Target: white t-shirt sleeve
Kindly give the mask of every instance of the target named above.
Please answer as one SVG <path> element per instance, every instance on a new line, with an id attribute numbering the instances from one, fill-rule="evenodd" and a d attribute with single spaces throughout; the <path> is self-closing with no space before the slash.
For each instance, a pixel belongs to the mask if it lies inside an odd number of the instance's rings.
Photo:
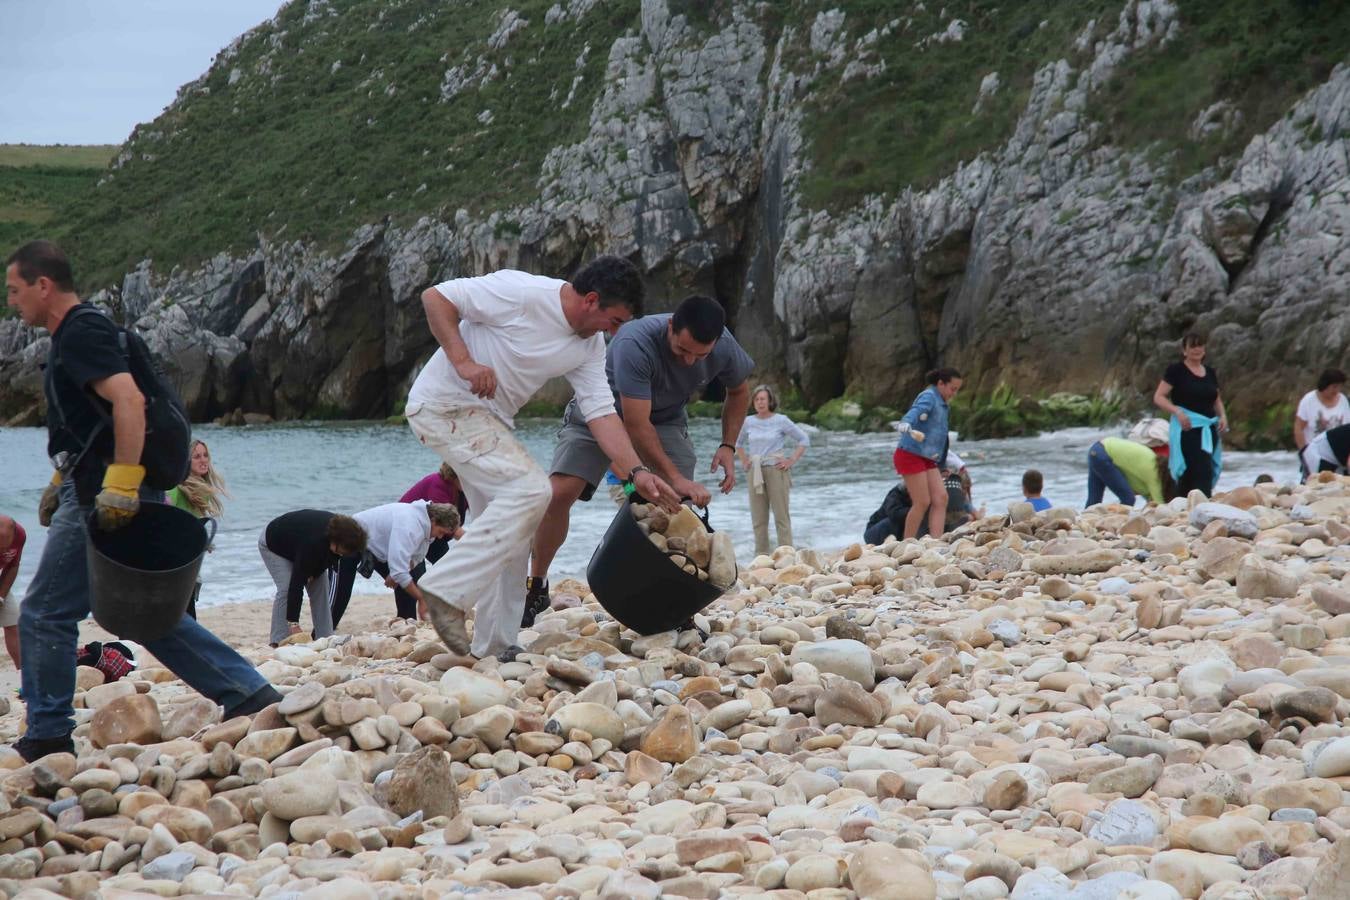
<path id="1" fill-rule="evenodd" d="M 1311 431 L 1316 421 L 1317 409 L 1320 405 L 1314 391 L 1309 391 L 1301 398 L 1296 410 L 1296 416 L 1304 422 L 1307 431 Z"/>
<path id="2" fill-rule="evenodd" d="M 597 333 L 592 339 L 593 347 L 586 360 L 571 371 L 565 376 L 574 391 L 577 407 L 586 423 L 606 415 L 616 414 L 614 401 L 605 372 L 605 348 L 603 337 Z"/>
<path id="3" fill-rule="evenodd" d="M 521 290 L 520 274 L 511 270 L 503 270 L 482 276 L 454 279 L 437 284 L 435 290 L 455 305 L 462 320 L 487 324 L 504 325 L 521 314 L 525 292 Z"/>

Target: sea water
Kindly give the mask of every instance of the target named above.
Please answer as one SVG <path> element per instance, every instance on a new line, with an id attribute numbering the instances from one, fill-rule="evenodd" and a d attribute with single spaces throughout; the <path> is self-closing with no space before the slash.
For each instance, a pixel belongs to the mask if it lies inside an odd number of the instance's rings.
<path id="1" fill-rule="evenodd" d="M 365 422 L 343 423 L 325 422 L 242 427 L 198 426 L 195 434 L 209 444 L 216 468 L 226 479 L 229 491 L 214 548 L 203 563 L 200 606 L 271 598 L 275 588 L 258 555 L 257 538 L 271 519 L 293 509 L 314 508 L 350 513 L 398 499 L 409 486 L 438 467 L 440 460 L 403 426 Z M 792 472 L 791 512 L 797 545 L 833 550 L 860 540 L 865 523 L 896 479 L 891 463 L 894 435 L 827 432 L 809 429 L 812 445 Z M 1057 505 L 1081 507 L 1086 499 L 1086 452 L 1104 434 L 1125 434 L 1124 425 L 1109 429 L 1070 429 L 1029 437 L 954 443 L 972 475 L 975 506 L 999 513 L 1021 497 L 1021 475 L 1026 468 L 1039 468 L 1045 478 L 1044 495 Z M 52 471 L 45 454 L 45 430 L 4 428 L 0 434 L 0 509 L 20 522 L 29 536 L 14 593 L 21 598 L 41 556 L 46 531 L 36 523 L 36 505 Z M 698 478 L 715 490 L 709 512 L 713 528 L 731 533 L 742 565 L 754 556 L 745 474 L 737 468 L 737 483 L 729 495 L 718 494 L 707 468 L 722 436 L 716 420 L 694 420 L 689 427 L 699 458 Z M 602 486 L 593 500 L 573 507 L 569 534 L 552 567 L 551 578 L 581 575 L 617 508 Z M 1270 472 L 1281 483 L 1297 480 L 1297 464 L 1292 452 L 1252 453 L 1227 451 L 1219 489 L 1252 483 L 1258 474 Z M 518 421 L 517 435 L 545 469 L 551 458 L 558 421 L 536 419 Z M 385 589 L 379 580 L 357 581 L 357 592 L 383 593 Z"/>

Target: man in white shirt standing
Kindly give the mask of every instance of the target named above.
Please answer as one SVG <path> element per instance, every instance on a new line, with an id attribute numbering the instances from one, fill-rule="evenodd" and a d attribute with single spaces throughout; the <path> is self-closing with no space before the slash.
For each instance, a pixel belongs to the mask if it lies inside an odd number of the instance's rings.
<path id="1" fill-rule="evenodd" d="M 457 473 L 474 515 L 463 535 L 419 580 L 432 624 L 450 651 L 461 654 L 510 656 L 514 652 L 524 604 L 524 587 L 532 537 L 552 497 L 548 477 L 512 433 L 514 415 L 551 377 L 564 376 L 571 383 L 578 412 L 620 474 L 644 496 L 675 510 L 680 500 L 668 484 L 641 464 L 616 411 L 605 373 L 605 333 L 613 334 L 623 323 L 641 314 L 644 289 L 637 269 L 629 261 L 605 255 L 584 266 L 569 282 L 507 269 L 479 277 L 450 280 L 425 291 L 421 297 L 429 325 L 440 346 L 414 382 L 405 411 L 411 429 L 423 444 L 435 450 Z M 472 645 L 465 622 L 469 609 L 476 610 Z"/>

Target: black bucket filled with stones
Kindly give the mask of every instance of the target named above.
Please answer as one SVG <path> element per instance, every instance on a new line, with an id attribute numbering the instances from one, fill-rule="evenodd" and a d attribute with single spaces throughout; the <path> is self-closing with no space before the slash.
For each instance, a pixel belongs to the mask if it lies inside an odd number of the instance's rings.
<path id="1" fill-rule="evenodd" d="M 737 568 L 730 536 L 713 531 L 705 512 L 701 517 L 688 505 L 673 515 L 633 494 L 622 505 L 592 557 L 587 570 L 588 583 L 598 602 L 616 621 L 645 636 L 674 629 L 717 599 L 737 580 Z"/>

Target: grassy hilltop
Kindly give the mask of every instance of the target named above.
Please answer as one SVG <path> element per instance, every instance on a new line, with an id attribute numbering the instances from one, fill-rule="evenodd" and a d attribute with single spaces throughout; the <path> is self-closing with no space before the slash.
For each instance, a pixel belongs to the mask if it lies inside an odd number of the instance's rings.
<path id="1" fill-rule="evenodd" d="M 58 211 L 75 207 L 88 196 L 94 185 L 117 151 L 116 146 L 104 145 L 76 146 L 40 146 L 21 144 L 0 144 L 0 247 L 11 248 L 56 224 Z"/>
<path id="2" fill-rule="evenodd" d="M 88 164 L 110 155 L 107 148 L 67 154 L 35 148 L 0 157 L 0 234 L 8 244 L 50 229 L 79 258 L 84 290 L 105 285 L 148 256 L 160 271 L 270 239 L 338 242 L 363 223 L 507 208 L 533 197 L 547 150 L 583 137 L 614 40 L 640 32 L 640 0 L 603 0 L 581 14 L 544 24 L 553 0 L 463 0 L 452 4 L 402 0 L 297 0 L 231 45 L 158 119 L 137 127 L 110 169 L 97 179 Z M 1089 60 L 1093 38 L 1114 29 L 1125 0 L 1039 0 L 1035 3 L 950 0 L 944 3 L 898 3 L 893 0 L 784 1 L 736 8 L 756 21 L 771 44 L 786 36 L 783 59 L 792 71 L 809 75 L 800 99 L 812 168 L 803 186 L 809 205 L 843 207 L 870 193 L 889 194 L 932 183 L 975 154 L 999 148 L 1011 135 L 1037 68 L 1055 59 Z M 1104 124 L 1104 141 L 1151 149 L 1170 162 L 1178 181 L 1234 154 L 1350 54 L 1350 5 L 1336 0 L 1180 0 L 1180 32 L 1165 48 L 1132 55 L 1084 113 Z M 819 13 L 842 10 L 841 45 L 871 75 L 850 78 L 811 43 Z M 669 7 L 709 35 L 731 19 L 734 5 L 726 0 L 671 0 Z M 1239 114 L 1230 130 L 1195 139 L 1188 132 L 1198 113 L 1226 100 Z M 1000 88 L 981 100 L 981 82 L 996 71 Z M 512 31 L 509 10 L 529 25 Z M 955 20 L 964 23 L 959 40 L 949 36 Z"/>

